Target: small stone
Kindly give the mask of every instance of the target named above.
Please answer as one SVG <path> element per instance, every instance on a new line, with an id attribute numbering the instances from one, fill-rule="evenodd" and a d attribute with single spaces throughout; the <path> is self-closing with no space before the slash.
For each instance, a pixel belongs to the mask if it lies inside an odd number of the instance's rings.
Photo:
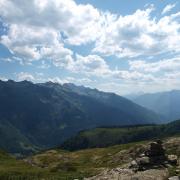
<path id="1" fill-rule="evenodd" d="M 141 153 L 139 157 L 144 157 L 145 156 L 144 152 L 142 155 Z"/>
<path id="2" fill-rule="evenodd" d="M 174 167 L 170 164 L 165 164 L 165 167 L 168 168 L 172 168 Z"/>
<path id="3" fill-rule="evenodd" d="M 134 159 L 130 164 L 129 168 L 135 171 L 136 171 L 140 168 L 139 167 L 136 161 Z"/>
<path id="4" fill-rule="evenodd" d="M 138 165 L 136 161 L 134 159 L 131 163 L 131 166 L 137 166 Z"/>
<path id="5" fill-rule="evenodd" d="M 173 165 L 177 165 L 178 159 L 179 158 L 175 155 L 168 155 L 168 162 Z"/>
<path id="6" fill-rule="evenodd" d="M 150 164 L 150 161 L 149 157 L 145 156 L 146 157 L 137 158 L 136 160 L 138 165 L 145 165 Z"/>
<path id="7" fill-rule="evenodd" d="M 178 175 L 180 173 L 180 169 L 176 169 L 175 171 Z"/>

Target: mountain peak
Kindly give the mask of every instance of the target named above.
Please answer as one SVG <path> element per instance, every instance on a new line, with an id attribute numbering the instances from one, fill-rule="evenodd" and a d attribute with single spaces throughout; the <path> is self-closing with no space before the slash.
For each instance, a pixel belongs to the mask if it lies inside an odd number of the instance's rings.
<path id="1" fill-rule="evenodd" d="M 19 82 L 9 81 L 8 82 L 0 83 L 0 109 L 1 119 L 4 119 L 6 123 L 5 132 L 13 131 L 12 136 L 16 136 L 19 141 L 31 143 L 40 147 L 50 147 L 59 145 L 63 141 L 80 131 L 89 128 L 102 126 L 125 125 L 145 124 L 160 123 L 160 117 L 156 114 L 122 97 L 115 94 L 98 91 L 97 89 L 92 89 L 81 86 L 77 86 L 73 84 L 67 84 L 61 85 L 57 83 L 50 82 L 39 84 L 32 84 L 32 82 L 26 81 Z M 20 149 L 22 148 L 14 142 L 14 146 Z M 9 139 L 9 134 L 5 135 Z M 0 128 L 2 122 L 0 120 Z"/>

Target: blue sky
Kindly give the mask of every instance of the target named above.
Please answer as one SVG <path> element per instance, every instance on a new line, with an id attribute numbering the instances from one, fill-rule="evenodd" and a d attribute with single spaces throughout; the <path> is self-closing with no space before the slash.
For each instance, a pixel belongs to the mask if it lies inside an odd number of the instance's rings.
<path id="1" fill-rule="evenodd" d="M 0 0 L 0 79 L 4 80 L 13 79 L 17 81 L 28 80 L 35 82 L 40 82 L 51 81 L 61 83 L 66 83 L 70 82 L 95 88 L 105 91 L 115 92 L 122 95 L 132 93 L 136 93 L 140 91 L 149 92 L 165 91 L 175 89 L 180 89 L 180 3 L 176 0 L 128 0 L 124 1 L 116 0 L 68 0 L 64 1 L 58 0 L 34 0 L 30 1 L 18 0 Z"/>

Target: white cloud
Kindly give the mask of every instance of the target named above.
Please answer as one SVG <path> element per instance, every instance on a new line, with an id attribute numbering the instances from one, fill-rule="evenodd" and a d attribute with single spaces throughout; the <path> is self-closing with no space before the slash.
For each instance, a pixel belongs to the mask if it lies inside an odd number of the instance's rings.
<path id="1" fill-rule="evenodd" d="M 51 77 L 53 78 L 48 78 L 48 81 L 55 83 L 64 84 L 65 83 L 69 83 L 69 81 L 68 80 L 57 77 Z"/>
<path id="2" fill-rule="evenodd" d="M 143 82 L 148 82 L 146 83 L 154 81 L 154 76 L 150 74 L 146 74 L 136 71 L 128 71 L 123 70 L 119 71 L 112 71 L 112 77 L 115 77 L 113 78 L 126 81 Z"/>
<path id="3" fill-rule="evenodd" d="M 151 5 L 144 10 L 139 9 L 133 14 L 124 16 L 101 11 L 89 4 L 85 5 L 75 3 L 75 1 L 71 0 L 64 1 L 60 0 L 34 0 L 30 1 L 16 0 L 0 0 L 0 15 L 4 23 L 6 23 L 9 30 L 7 34 L 1 37 L 1 43 L 8 47 L 13 54 L 25 59 L 33 60 L 37 60 L 51 56 L 54 52 L 54 58 L 56 66 L 59 66 L 59 61 L 65 58 L 65 61 L 72 61 L 72 54 L 71 50 L 67 49 L 64 44 L 80 45 L 89 43 L 90 42 L 95 42 L 95 47 L 93 48 L 93 52 L 97 52 L 107 56 L 111 55 L 115 55 L 118 57 L 126 57 L 149 56 L 172 52 L 180 52 L 180 47 L 179 43 L 180 39 L 180 25 L 178 20 L 180 16 L 180 13 L 174 14 L 160 18 L 158 21 L 156 17 L 153 17 L 151 12 L 155 9 L 153 5 Z M 48 54 L 44 51 L 49 51 L 52 52 Z M 64 58 L 64 53 L 66 54 Z"/>
<path id="4" fill-rule="evenodd" d="M 58 44 L 55 46 L 51 46 L 43 47 L 41 50 L 41 54 L 47 59 L 48 59 L 52 60 L 53 64 L 57 67 L 65 68 L 69 69 L 68 68 L 73 62 L 74 61 L 72 57 L 73 53 L 72 51 L 66 48 L 64 48 L 62 44 Z"/>
<path id="5" fill-rule="evenodd" d="M 27 80 L 30 81 L 34 81 L 35 79 L 35 78 L 32 74 L 25 72 L 21 72 L 17 74 L 16 74 L 18 82 L 19 81 Z"/>
<path id="6" fill-rule="evenodd" d="M 96 75 L 100 76 L 108 74 L 110 72 L 109 67 L 105 61 L 104 59 L 97 55 L 93 55 L 83 56 L 77 54 L 76 57 L 76 59 L 70 68 L 72 71 L 77 72 L 81 72 L 87 74 Z"/>
<path id="7" fill-rule="evenodd" d="M 64 67 L 69 66 L 73 61 L 72 57 L 73 53 L 70 49 L 64 47 L 65 42 L 67 44 L 79 45 L 87 43 L 95 40 L 100 32 L 101 28 L 101 13 L 95 8 L 91 5 L 87 5 L 77 4 L 72 0 L 34 0 L 30 1 L 16 0 L 0 0 L 0 15 L 8 30 L 7 34 L 0 36 L 0 42 L 8 48 L 13 55 L 21 59 L 21 64 L 31 64 L 32 61 L 36 60 L 47 59 L 51 59 L 54 65 L 60 67 Z"/>
<path id="8" fill-rule="evenodd" d="M 34 82 L 38 83 L 36 82 L 44 82 L 48 80 L 46 79 L 45 78 L 43 73 L 36 72 L 32 74 L 33 73 L 25 72 L 20 72 L 18 73 L 14 73 L 16 77 L 16 80 L 19 81 L 24 81 L 25 80 Z"/>
<path id="9" fill-rule="evenodd" d="M 14 24 L 9 26 L 9 30 L 8 35 L 3 35 L 1 38 L 1 43 L 5 45 L 11 52 L 11 53 L 28 62 L 41 59 L 43 58 L 45 59 L 49 58 L 55 60 L 53 61 L 57 61 L 60 59 L 66 59 L 66 56 L 71 56 L 72 54 L 71 50 L 64 48 L 64 46 L 58 39 L 60 38 L 57 32 L 51 29 L 48 29 L 40 27 L 30 27 L 22 25 L 21 25 Z"/>
<path id="10" fill-rule="evenodd" d="M 8 57 L 4 58 L 0 58 L 0 60 L 4 61 L 5 62 L 12 62 L 13 59 Z"/>
<path id="11" fill-rule="evenodd" d="M 177 4 L 168 4 L 163 10 L 161 14 L 163 15 L 171 11 L 176 5 Z"/>
<path id="12" fill-rule="evenodd" d="M 144 10 L 138 10 L 133 14 L 124 16 L 120 16 L 112 19 L 113 18 L 106 19 L 106 25 L 103 29 L 99 38 L 96 42 L 95 49 L 94 47 L 93 52 L 98 52 L 102 54 L 107 56 L 111 55 L 115 55 L 118 57 L 126 57 L 130 58 L 134 57 L 143 56 L 147 57 L 171 52 L 171 53 L 180 52 L 180 43 L 179 45 L 180 37 L 180 25 L 179 23 L 180 13 L 172 14 L 173 15 L 163 17 L 158 20 L 156 17 L 153 17 L 151 12 L 155 9 L 151 7 Z"/>
<path id="13" fill-rule="evenodd" d="M 74 83 L 82 85 L 82 84 L 86 84 L 87 83 L 88 84 L 94 82 L 94 81 L 88 78 L 78 78 L 70 77 L 62 78 L 58 77 L 54 77 L 52 78 L 48 78 L 48 82 L 49 81 L 56 83 L 62 84 L 67 83 Z"/>
<path id="14" fill-rule="evenodd" d="M 131 70 L 139 71 L 144 72 L 149 72 L 153 73 L 158 72 L 177 71 L 180 69 L 180 57 L 178 57 L 174 58 L 166 59 L 154 62 L 151 62 L 151 63 L 140 60 L 136 61 L 129 61 L 130 69 Z"/>
<path id="15" fill-rule="evenodd" d="M 4 81 L 8 81 L 8 79 L 6 77 L 0 76 L 0 80 Z"/>
<path id="16" fill-rule="evenodd" d="M 5 21 L 10 24 L 24 25 L 29 27 L 43 27 L 46 29 L 52 29 L 59 33 L 63 33 L 67 37 L 66 41 L 71 44 L 81 44 L 90 41 L 94 40 L 97 34 L 99 28 L 100 30 L 100 25 L 98 24 L 100 16 L 100 12 L 95 8 L 91 5 L 78 5 L 72 0 L 65 0 L 67 1 L 59 0 L 33 0 L 29 1 L 17 0 L 1 0 L 0 9 L 0 14 Z"/>

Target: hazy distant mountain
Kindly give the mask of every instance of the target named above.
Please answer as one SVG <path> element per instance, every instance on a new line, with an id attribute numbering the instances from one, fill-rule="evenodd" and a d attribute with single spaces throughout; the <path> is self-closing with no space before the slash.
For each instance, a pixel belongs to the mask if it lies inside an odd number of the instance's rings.
<path id="1" fill-rule="evenodd" d="M 138 97 L 145 94 L 143 91 L 140 91 L 136 93 L 132 93 L 125 95 L 124 96 L 124 97 L 130 100 L 133 100 Z"/>
<path id="2" fill-rule="evenodd" d="M 2 138 L 0 140 L 0 146 L 9 151 L 18 152 L 21 148 L 25 151 L 31 151 L 31 148 L 38 148 L 36 147 L 47 148 L 58 145 L 63 141 L 81 130 L 100 126 L 119 125 L 145 124 L 152 123 L 160 123 L 160 117 L 156 114 L 122 97 L 112 93 L 107 93 L 101 92 L 95 89 L 86 88 L 82 86 L 76 86 L 72 84 L 66 84 L 62 85 L 50 82 L 46 83 L 36 84 L 27 81 L 17 82 L 10 80 L 6 82 L 0 81 L 0 134 Z"/>
<path id="3" fill-rule="evenodd" d="M 166 117 L 167 120 L 176 120 L 180 118 L 180 90 L 174 90 L 169 92 L 165 92 L 150 94 L 145 94 L 134 99 L 133 101 L 138 104 L 147 108 L 154 111 L 155 112 L 161 114 Z"/>

